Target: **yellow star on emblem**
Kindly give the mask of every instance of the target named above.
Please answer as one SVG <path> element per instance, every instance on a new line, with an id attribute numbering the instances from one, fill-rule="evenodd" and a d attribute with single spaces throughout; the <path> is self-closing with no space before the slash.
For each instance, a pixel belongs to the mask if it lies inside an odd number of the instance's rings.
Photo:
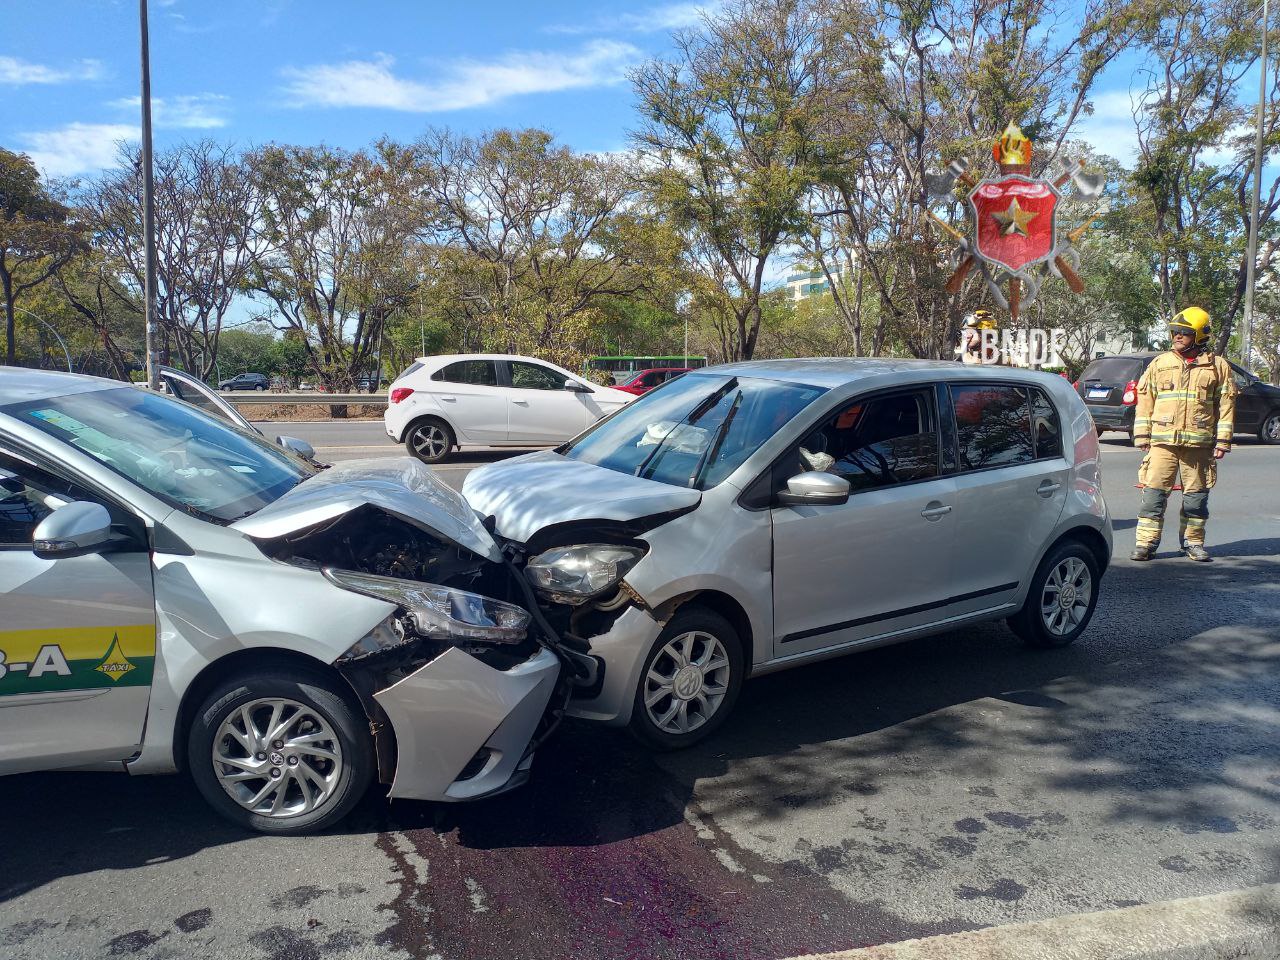
<path id="1" fill-rule="evenodd" d="M 1028 236 L 1027 226 L 1031 220 L 1038 216 L 1038 212 L 1026 211 L 1021 208 L 1016 197 L 1011 200 L 1009 207 L 1004 212 L 996 212 L 991 215 L 1001 224 L 1001 235 L 1010 235 L 1017 233 Z"/>

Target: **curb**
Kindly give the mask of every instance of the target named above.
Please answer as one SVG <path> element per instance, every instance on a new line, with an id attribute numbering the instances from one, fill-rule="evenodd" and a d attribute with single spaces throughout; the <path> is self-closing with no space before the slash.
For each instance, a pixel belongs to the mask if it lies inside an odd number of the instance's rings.
<path id="1" fill-rule="evenodd" d="M 796 960 L 1022 960 L 1248 960 L 1273 960 L 1280 957 L 1280 883 L 1213 895 L 1175 900 L 1117 910 L 1080 914 L 826 954 L 792 958 Z"/>

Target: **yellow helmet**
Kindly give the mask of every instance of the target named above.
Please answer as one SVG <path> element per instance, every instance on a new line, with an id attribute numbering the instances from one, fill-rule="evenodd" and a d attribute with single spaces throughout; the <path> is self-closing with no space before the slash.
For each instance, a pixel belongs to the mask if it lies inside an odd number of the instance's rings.
<path id="1" fill-rule="evenodd" d="M 1209 337 L 1211 326 L 1210 316 L 1206 311 L 1199 307 L 1192 306 L 1184 309 L 1172 318 L 1169 325 L 1170 334 L 1175 332 L 1188 333 L 1194 335 L 1194 342 L 1198 345 L 1206 343 Z"/>
<path id="2" fill-rule="evenodd" d="M 978 308 L 966 319 L 965 326 L 970 327 L 975 327 L 979 329 L 994 329 L 996 324 L 991 311 L 985 308 Z"/>

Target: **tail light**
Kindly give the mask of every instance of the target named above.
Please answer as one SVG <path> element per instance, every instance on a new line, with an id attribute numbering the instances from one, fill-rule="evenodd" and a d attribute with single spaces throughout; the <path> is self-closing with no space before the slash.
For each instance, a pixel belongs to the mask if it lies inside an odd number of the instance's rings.
<path id="1" fill-rule="evenodd" d="M 1132 405 L 1136 403 L 1136 397 L 1137 381 L 1131 380 L 1126 383 L 1122 399 L 1123 405 Z"/>
<path id="2" fill-rule="evenodd" d="M 1079 387 L 1079 380 L 1072 382 L 1072 388 L 1078 391 Z"/>
<path id="3" fill-rule="evenodd" d="M 391 390 L 389 399 L 391 404 L 396 404 L 406 399 L 415 392 L 413 388 L 403 387 L 396 387 Z"/>

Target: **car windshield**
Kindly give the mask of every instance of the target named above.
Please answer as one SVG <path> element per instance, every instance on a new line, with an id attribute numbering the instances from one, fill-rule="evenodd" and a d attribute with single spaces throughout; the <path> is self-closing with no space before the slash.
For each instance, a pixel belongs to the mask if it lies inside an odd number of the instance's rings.
<path id="1" fill-rule="evenodd" d="M 703 490 L 716 486 L 772 436 L 824 392 L 824 388 L 756 378 L 697 373 L 689 373 L 645 395 L 558 450 L 564 456 L 642 478 Z"/>
<path id="2" fill-rule="evenodd" d="M 3 412 L 74 447 L 163 500 L 190 513 L 224 524 L 244 517 L 274 501 L 315 472 L 312 467 L 278 447 L 183 402 L 130 386 L 25 402 L 3 408 Z"/>
<path id="3" fill-rule="evenodd" d="M 1090 363 L 1080 378 L 1080 382 L 1101 381 L 1112 381 L 1123 383 L 1131 379 L 1136 379 L 1141 375 L 1144 365 L 1140 359 L 1121 357 L 1110 357 L 1096 360 Z"/>

